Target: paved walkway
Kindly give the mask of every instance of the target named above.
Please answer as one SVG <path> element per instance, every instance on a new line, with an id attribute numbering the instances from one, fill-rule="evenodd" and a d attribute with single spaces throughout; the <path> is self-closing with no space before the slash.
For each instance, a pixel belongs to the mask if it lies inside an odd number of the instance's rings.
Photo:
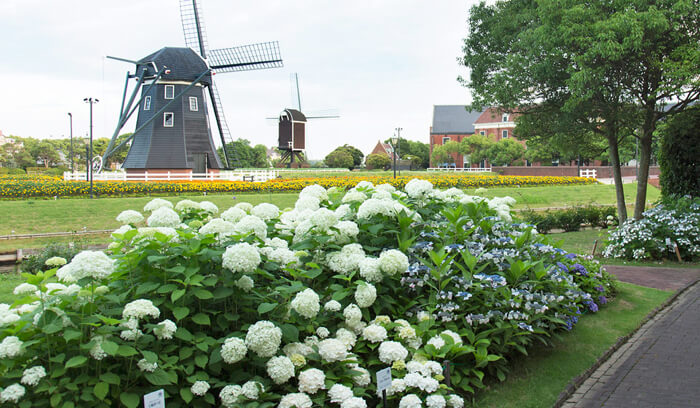
<path id="1" fill-rule="evenodd" d="M 609 265 L 608 270 L 617 275 L 620 280 L 661 289 L 681 289 L 693 282 L 673 303 L 661 311 L 638 331 L 588 378 L 562 406 L 568 408 L 606 407 L 610 408 L 625 407 L 643 408 L 660 407 L 669 408 L 700 407 L 700 281 L 700 269 L 642 268 Z"/>

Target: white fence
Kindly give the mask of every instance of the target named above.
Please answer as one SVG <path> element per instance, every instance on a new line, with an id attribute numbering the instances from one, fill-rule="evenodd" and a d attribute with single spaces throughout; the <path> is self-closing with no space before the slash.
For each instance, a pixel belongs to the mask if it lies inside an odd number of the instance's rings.
<path id="1" fill-rule="evenodd" d="M 485 168 L 487 167 L 481 168 L 453 168 L 437 167 L 432 167 L 427 169 L 427 171 L 432 171 L 455 172 L 491 172 L 492 168 L 491 167 Z"/>
<path id="2" fill-rule="evenodd" d="M 579 176 L 579 177 L 592 178 L 597 178 L 597 170 L 595 169 L 580 169 Z"/>
<path id="3" fill-rule="evenodd" d="M 275 168 L 274 170 L 281 173 L 287 173 L 291 172 L 300 173 L 311 172 L 309 173 L 322 172 L 328 172 L 332 173 L 339 172 L 350 172 L 349 168 L 290 168 L 292 169 L 286 168 Z M 239 169 L 235 171 L 244 171 L 242 172 L 261 170 L 259 169 Z"/>
<path id="4" fill-rule="evenodd" d="M 225 171 L 205 173 L 185 173 L 166 171 L 146 171 L 142 173 L 111 172 L 93 173 L 93 181 L 241 181 L 262 182 L 277 178 L 279 174 L 278 170 L 258 170 L 247 170 Z M 87 181 L 86 173 L 76 173 L 64 172 L 63 177 L 65 181 Z"/>

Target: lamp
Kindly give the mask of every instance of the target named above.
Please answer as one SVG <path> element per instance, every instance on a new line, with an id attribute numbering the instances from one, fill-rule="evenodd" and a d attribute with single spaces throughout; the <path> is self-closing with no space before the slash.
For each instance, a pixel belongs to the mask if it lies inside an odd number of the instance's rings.
<path id="1" fill-rule="evenodd" d="M 398 142 L 398 138 L 395 133 L 390 139 L 391 144 L 392 146 L 393 166 L 393 176 L 395 180 L 396 178 L 396 146 Z"/>

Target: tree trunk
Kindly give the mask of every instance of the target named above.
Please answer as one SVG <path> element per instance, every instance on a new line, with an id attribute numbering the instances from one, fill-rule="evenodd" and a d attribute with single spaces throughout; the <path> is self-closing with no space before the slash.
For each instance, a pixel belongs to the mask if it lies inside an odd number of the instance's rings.
<path id="1" fill-rule="evenodd" d="M 614 182 L 616 191 L 618 218 L 621 225 L 627 218 L 627 213 L 620 165 L 617 134 L 611 130 L 606 130 L 606 137 L 608 141 L 610 152 L 610 159 L 613 170 Z"/>
<path id="2" fill-rule="evenodd" d="M 635 219 L 641 219 L 645 209 L 648 181 L 649 170 L 652 150 L 652 139 L 654 122 L 645 121 L 642 131 L 642 135 L 639 142 L 640 144 L 640 152 L 638 173 L 637 180 L 637 190 L 635 203 L 634 216 Z"/>

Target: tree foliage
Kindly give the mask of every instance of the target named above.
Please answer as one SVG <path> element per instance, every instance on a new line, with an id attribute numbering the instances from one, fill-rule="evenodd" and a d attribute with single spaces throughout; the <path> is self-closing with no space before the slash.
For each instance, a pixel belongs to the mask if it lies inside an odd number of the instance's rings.
<path id="1" fill-rule="evenodd" d="M 520 143 L 510 138 L 506 138 L 494 143 L 488 150 L 489 161 L 495 165 L 510 165 L 517 160 L 522 159 L 525 152 L 525 147 Z"/>
<path id="2" fill-rule="evenodd" d="M 353 156 L 344 148 L 341 147 L 336 149 L 327 155 L 324 160 L 325 164 L 329 167 L 334 168 L 347 168 L 352 169 L 354 166 Z"/>
<path id="3" fill-rule="evenodd" d="M 238 163 L 237 167 L 244 168 L 265 168 L 270 166 L 269 162 L 267 158 L 267 150 L 266 146 L 259 144 L 253 147 L 250 145 L 250 141 L 245 139 L 239 139 L 227 145 L 232 146 L 235 152 Z M 225 161 L 223 149 L 219 148 L 217 152 L 223 163 Z"/>
<path id="4" fill-rule="evenodd" d="M 421 168 L 427 168 L 430 164 L 430 149 L 429 144 L 416 141 L 399 138 L 397 153 L 401 159 L 405 159 L 407 155 L 416 156 L 421 160 L 412 161 L 414 167 Z M 383 142 L 389 144 L 390 140 L 388 139 Z"/>
<path id="5" fill-rule="evenodd" d="M 700 107 L 696 106 L 689 110 L 672 118 L 661 130 L 662 135 L 659 162 L 661 169 L 660 181 L 662 188 L 662 194 L 667 197 L 672 195 L 700 197 Z"/>
<path id="6" fill-rule="evenodd" d="M 369 154 L 366 159 L 366 165 L 368 169 L 384 169 L 391 166 L 391 160 L 388 155 L 380 154 Z"/>

